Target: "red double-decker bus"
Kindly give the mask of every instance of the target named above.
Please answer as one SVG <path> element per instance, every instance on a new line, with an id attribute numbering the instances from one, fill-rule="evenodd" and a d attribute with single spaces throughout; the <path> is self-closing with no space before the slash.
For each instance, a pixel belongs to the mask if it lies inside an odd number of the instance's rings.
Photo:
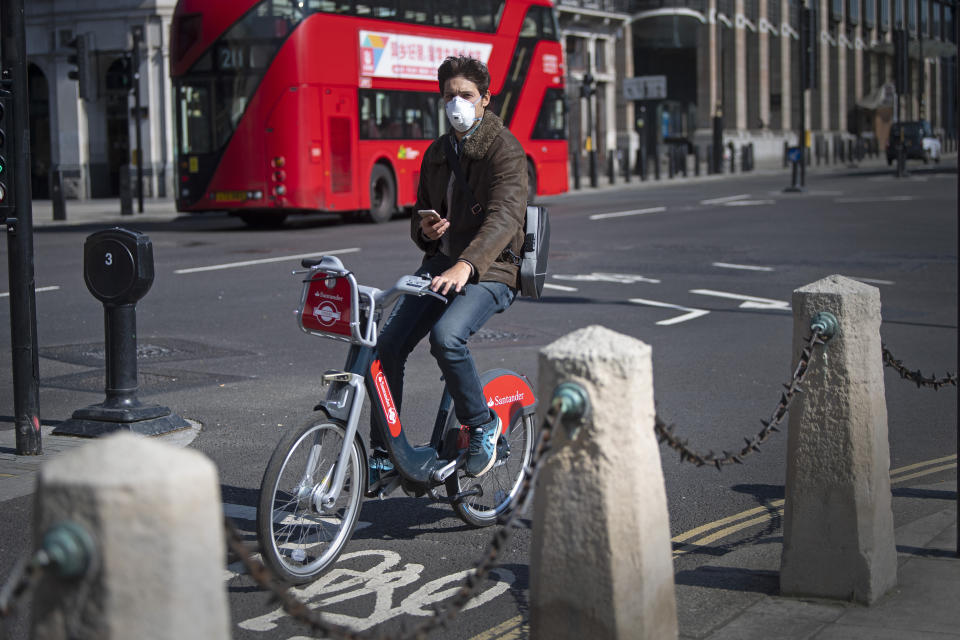
<path id="1" fill-rule="evenodd" d="M 175 92 L 178 181 L 177 204 L 179 211 L 229 210 L 252 225 L 277 225 L 293 212 L 366 210 L 374 221 L 384 221 L 415 203 L 422 153 L 447 127 L 435 71 L 446 56 L 465 54 L 486 61 L 491 74 L 492 106 L 527 150 L 531 195 L 561 193 L 568 189 L 564 68 L 555 13 L 550 0 L 371 0 L 364 2 L 331 0 L 179 0 L 171 28 L 171 75 Z"/>

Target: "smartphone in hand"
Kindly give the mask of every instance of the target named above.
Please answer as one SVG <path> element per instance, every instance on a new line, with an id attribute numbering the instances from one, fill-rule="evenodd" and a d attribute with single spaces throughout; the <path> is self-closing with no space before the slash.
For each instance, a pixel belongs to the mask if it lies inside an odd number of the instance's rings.
<path id="1" fill-rule="evenodd" d="M 430 224 L 435 224 L 441 219 L 440 216 L 436 210 L 431 209 L 429 210 L 418 210 L 418 214 L 420 215 L 422 220 L 426 220 Z"/>

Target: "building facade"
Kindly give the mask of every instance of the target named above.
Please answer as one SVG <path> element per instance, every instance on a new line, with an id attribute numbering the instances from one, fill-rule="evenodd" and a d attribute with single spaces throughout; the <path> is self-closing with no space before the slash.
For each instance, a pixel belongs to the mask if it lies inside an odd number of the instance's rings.
<path id="1" fill-rule="evenodd" d="M 31 157 L 34 198 L 49 198 L 52 178 L 58 174 L 67 199 L 118 196 L 121 171 L 135 168 L 138 157 L 143 158 L 144 195 L 161 197 L 173 194 L 173 123 L 168 62 L 169 27 L 175 5 L 175 0 L 32 0 L 25 4 L 25 13 L 31 121 Z M 125 55 L 133 51 L 133 29 L 140 29 L 139 68 L 140 110 L 137 114 L 125 67 Z M 136 153 L 136 127 L 140 125 L 141 151 Z M 69 77 L 70 70 L 77 70 L 83 77 L 77 81 Z"/>
<path id="2" fill-rule="evenodd" d="M 568 63 L 571 149 L 585 160 L 588 128 L 580 85 L 588 72 L 598 80 L 595 106 L 598 147 L 614 145 L 620 150 L 633 149 L 641 140 L 650 147 L 666 140 L 684 140 L 705 145 L 710 143 L 714 119 L 720 117 L 725 141 L 754 144 L 756 157 L 780 157 L 785 140 L 795 145 L 801 125 L 799 72 L 800 0 L 556 0 Z M 805 94 L 806 130 L 830 143 L 854 137 L 875 139 L 882 147 L 895 114 L 892 30 L 901 26 L 909 31 L 909 94 L 903 98 L 901 120 L 926 119 L 940 135 L 957 137 L 956 1 L 952 0 L 806 0 L 815 14 L 817 53 L 816 87 Z M 622 96 L 625 78 L 665 76 L 667 97 L 648 100 L 627 100 Z"/>

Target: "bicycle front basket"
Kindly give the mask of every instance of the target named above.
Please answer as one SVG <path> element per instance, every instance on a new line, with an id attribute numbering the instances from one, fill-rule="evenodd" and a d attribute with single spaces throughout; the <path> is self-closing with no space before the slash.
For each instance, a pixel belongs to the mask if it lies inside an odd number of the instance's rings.
<path id="1" fill-rule="evenodd" d="M 316 270 L 309 274 L 304 281 L 299 308 L 297 314 L 301 328 L 306 332 L 311 334 L 350 342 L 354 342 L 359 332 L 355 330 L 359 321 L 358 304 L 359 295 L 356 280 L 350 272 L 338 273 Z"/>

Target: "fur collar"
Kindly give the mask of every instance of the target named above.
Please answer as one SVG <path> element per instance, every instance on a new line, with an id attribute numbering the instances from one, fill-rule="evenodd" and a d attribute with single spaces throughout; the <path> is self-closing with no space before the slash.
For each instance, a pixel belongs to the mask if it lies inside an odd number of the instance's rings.
<path id="1" fill-rule="evenodd" d="M 465 157 L 471 160 L 480 160 L 485 156 L 489 148 L 504 126 L 502 121 L 492 110 L 486 109 L 479 127 L 472 135 L 465 140 L 462 153 Z"/>

